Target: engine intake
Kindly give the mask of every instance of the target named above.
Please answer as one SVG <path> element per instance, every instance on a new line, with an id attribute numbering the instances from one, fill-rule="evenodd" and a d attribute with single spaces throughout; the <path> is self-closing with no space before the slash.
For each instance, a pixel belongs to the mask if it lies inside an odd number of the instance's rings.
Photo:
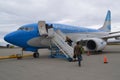
<path id="1" fill-rule="evenodd" d="M 87 48 L 89 48 L 91 50 L 95 50 L 97 45 L 96 45 L 95 41 L 91 40 L 90 39 L 87 43 Z"/>
<path id="2" fill-rule="evenodd" d="M 92 38 L 88 40 L 86 44 L 86 48 L 91 51 L 98 51 L 103 50 L 106 45 L 106 41 L 103 40 L 98 38 Z"/>

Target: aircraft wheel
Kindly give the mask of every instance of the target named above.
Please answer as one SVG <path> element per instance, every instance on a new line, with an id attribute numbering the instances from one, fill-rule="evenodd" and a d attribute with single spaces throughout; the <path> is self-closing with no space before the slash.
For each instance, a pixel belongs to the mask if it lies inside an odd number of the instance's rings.
<path id="1" fill-rule="evenodd" d="M 37 52 L 36 51 L 33 55 L 34 58 L 39 58 L 39 53 Z"/>

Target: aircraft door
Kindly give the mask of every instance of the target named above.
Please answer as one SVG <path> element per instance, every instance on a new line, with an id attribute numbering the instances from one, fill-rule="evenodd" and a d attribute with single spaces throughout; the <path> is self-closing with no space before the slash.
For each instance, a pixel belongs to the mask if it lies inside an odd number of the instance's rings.
<path id="1" fill-rule="evenodd" d="M 46 26 L 45 21 L 40 21 L 38 22 L 38 26 L 39 34 L 43 36 L 49 35 L 48 34 L 46 30 Z"/>

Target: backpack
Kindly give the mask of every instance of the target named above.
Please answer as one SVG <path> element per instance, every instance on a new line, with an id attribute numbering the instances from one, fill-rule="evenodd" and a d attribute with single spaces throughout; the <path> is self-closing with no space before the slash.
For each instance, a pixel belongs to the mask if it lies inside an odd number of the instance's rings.
<path id="1" fill-rule="evenodd" d="M 81 54 L 85 53 L 84 52 L 84 48 L 81 46 L 80 50 L 81 48 Z"/>

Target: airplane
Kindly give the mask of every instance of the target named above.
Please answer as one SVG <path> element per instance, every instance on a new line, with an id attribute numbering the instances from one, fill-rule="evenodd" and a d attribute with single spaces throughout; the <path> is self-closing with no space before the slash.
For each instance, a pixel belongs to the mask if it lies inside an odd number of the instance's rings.
<path id="1" fill-rule="evenodd" d="M 115 38 L 120 37 L 120 35 L 115 34 L 120 32 L 120 31 L 115 32 L 111 32 L 111 14 L 110 10 L 108 10 L 105 20 L 105 21 L 102 27 L 98 29 L 94 29 L 77 26 L 74 26 L 62 24 L 52 23 L 48 23 L 44 21 L 40 21 L 37 23 L 29 24 L 21 26 L 20 28 L 15 31 L 8 34 L 4 37 L 4 40 L 14 45 L 21 47 L 25 50 L 27 51 L 31 51 L 34 52 L 33 55 L 34 58 L 38 58 L 39 56 L 38 49 L 41 49 L 46 48 L 50 49 L 50 38 L 44 37 L 43 38 L 42 32 L 46 34 L 47 34 L 48 30 L 47 31 L 47 27 L 48 29 L 52 27 L 54 31 L 60 30 L 60 31 L 66 35 L 74 42 L 83 41 L 83 46 L 85 46 L 85 48 L 89 51 L 102 51 L 104 49 L 108 42 L 106 41 L 111 38 Z M 42 29 L 41 25 L 45 26 L 46 30 L 44 29 Z M 48 35 L 43 35 L 46 36 Z"/>
<path id="2" fill-rule="evenodd" d="M 115 44 L 119 44 L 120 43 L 120 39 L 119 38 L 115 39 L 117 38 L 111 38 L 113 39 L 108 39 L 107 41 L 109 44 L 113 44 L 111 43 Z"/>

